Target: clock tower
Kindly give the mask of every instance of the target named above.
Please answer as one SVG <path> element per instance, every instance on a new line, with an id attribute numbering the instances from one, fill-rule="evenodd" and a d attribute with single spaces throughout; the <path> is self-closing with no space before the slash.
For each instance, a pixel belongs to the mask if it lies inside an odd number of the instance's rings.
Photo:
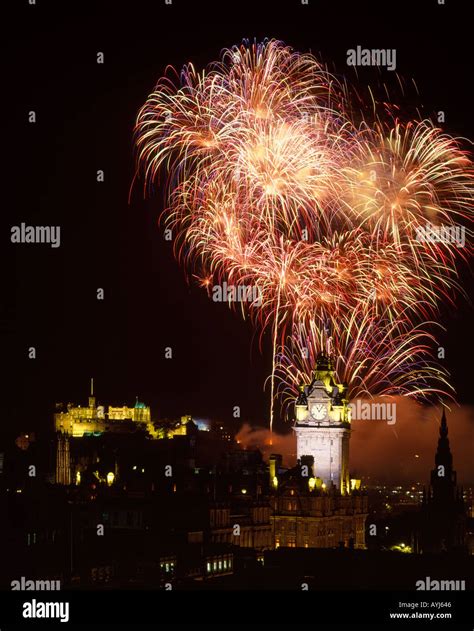
<path id="1" fill-rule="evenodd" d="M 314 456 L 314 476 L 320 478 L 328 489 L 332 484 L 343 494 L 350 493 L 349 466 L 350 413 L 346 395 L 347 387 L 335 382 L 333 365 L 330 357 L 324 353 L 320 353 L 317 358 L 312 380 L 310 384 L 300 386 L 300 393 L 295 404 L 296 418 L 294 429 L 297 441 L 297 458 L 300 459 L 304 456 Z"/>

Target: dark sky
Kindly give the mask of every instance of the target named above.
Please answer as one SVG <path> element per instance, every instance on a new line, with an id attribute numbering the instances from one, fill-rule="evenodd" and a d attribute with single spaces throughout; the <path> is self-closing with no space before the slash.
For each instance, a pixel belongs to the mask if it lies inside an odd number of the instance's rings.
<path id="1" fill-rule="evenodd" d="M 224 306 L 211 302 L 203 290 L 188 282 L 156 224 L 162 205 L 161 193 L 144 202 L 138 186 L 127 203 L 134 171 L 132 131 L 136 114 L 168 63 L 178 67 L 190 60 L 199 68 L 218 58 L 221 49 L 251 38 L 277 37 L 298 50 L 315 52 L 338 74 L 358 83 L 345 61 L 348 47 L 397 48 L 397 71 L 409 82 L 415 79 L 421 98 L 399 96 L 395 74 L 374 68 L 359 72 L 358 89 L 386 81 L 391 94 L 409 112 L 419 105 L 427 117 L 439 109 L 446 112 L 446 131 L 472 138 L 472 38 L 469 21 L 459 1 L 440 6 L 435 2 L 324 2 L 313 0 L 305 7 L 297 0 L 282 2 L 184 2 L 176 0 L 168 7 L 161 1 L 55 3 L 45 0 L 32 7 L 23 0 L 6 22 L 3 85 L 7 110 L 3 123 L 3 153 L 6 159 L 2 244 L 8 255 L 6 286 L 2 294 L 2 331 L 5 340 L 4 421 L 1 432 L 47 427 L 55 401 L 86 402 L 90 377 L 95 376 L 97 397 L 104 403 L 131 404 L 138 394 L 160 418 L 189 412 L 196 416 L 230 418 L 234 404 L 242 408 L 242 420 L 256 423 L 268 418 L 269 392 L 263 393 L 263 383 L 270 370 L 271 357 L 268 339 L 261 355 L 250 324 Z M 452 370 L 461 403 L 474 403 L 470 372 L 472 350 L 471 313 L 466 306 L 446 314 L 447 366 Z M 10 244 L 10 227 L 23 222 L 41 225 L 61 225 L 61 247 Z M 27 111 L 36 109 L 38 120 L 34 126 L 27 123 Z M 105 169 L 105 184 L 96 184 L 96 169 Z M 37 360 L 27 359 L 27 347 L 36 346 Z M 105 52 L 105 65 L 96 65 L 96 51 Z M 164 359 L 164 347 L 173 347 L 173 361 Z M 105 288 L 105 301 L 96 300 L 97 287 Z"/>

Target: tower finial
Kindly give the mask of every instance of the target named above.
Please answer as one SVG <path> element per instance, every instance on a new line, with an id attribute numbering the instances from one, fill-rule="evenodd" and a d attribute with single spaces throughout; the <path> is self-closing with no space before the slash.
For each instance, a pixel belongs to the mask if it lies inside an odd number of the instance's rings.
<path id="1" fill-rule="evenodd" d="M 93 384 L 94 380 L 92 376 L 91 381 L 91 390 L 90 395 L 92 398 L 93 394 L 93 390 L 94 382 Z"/>

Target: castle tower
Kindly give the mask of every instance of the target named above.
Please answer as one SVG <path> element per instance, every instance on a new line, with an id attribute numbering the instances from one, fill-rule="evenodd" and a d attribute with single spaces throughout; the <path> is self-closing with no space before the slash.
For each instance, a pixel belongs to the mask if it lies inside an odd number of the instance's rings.
<path id="1" fill-rule="evenodd" d="M 61 432 L 57 432 L 56 459 L 56 474 L 55 479 L 57 484 L 70 485 L 71 483 L 71 471 L 70 448 L 69 436 Z"/>
<path id="2" fill-rule="evenodd" d="M 305 456 L 314 456 L 314 476 L 321 478 L 328 489 L 332 484 L 343 494 L 350 493 L 349 465 L 350 414 L 346 397 L 346 386 L 335 382 L 332 362 L 329 356 L 324 353 L 319 353 L 311 384 L 300 386 L 300 394 L 295 404 L 296 418 L 294 427 L 297 443 L 297 458 L 300 459 Z"/>

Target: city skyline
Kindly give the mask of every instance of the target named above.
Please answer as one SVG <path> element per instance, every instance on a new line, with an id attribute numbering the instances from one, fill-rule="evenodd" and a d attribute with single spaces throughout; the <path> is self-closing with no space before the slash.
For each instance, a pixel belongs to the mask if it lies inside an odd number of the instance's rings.
<path id="1" fill-rule="evenodd" d="M 53 0 L 24 0 L 7 20 L 5 156 L 7 160 L 3 232 L 7 263 L 1 315 L 5 369 L 0 436 L 0 536 L 5 562 L 0 564 L 0 625 L 29 624 L 42 618 L 78 624 L 179 624 L 233 625 L 378 624 L 403 618 L 469 622 L 474 573 L 474 419 L 471 240 L 473 187 L 470 23 L 462 8 L 450 0 L 400 0 L 395 9 L 370 0 L 355 3 L 294 0 L 231 3 L 178 0 L 62 4 Z"/>
<path id="2" fill-rule="evenodd" d="M 399 410 L 396 421 L 393 425 L 382 419 L 352 419 L 351 427 L 350 469 L 367 483 L 372 479 L 379 482 L 408 483 L 418 482 L 423 484 L 426 469 L 432 464 L 433 451 L 439 427 L 439 419 L 442 412 L 442 407 L 423 406 L 402 397 L 396 397 L 394 401 Z M 287 466 L 294 466 L 297 456 L 297 445 L 292 424 L 288 424 L 285 432 L 274 431 L 272 444 L 270 431 L 264 424 L 250 424 L 244 419 L 227 420 L 209 415 L 198 416 L 183 408 L 179 414 L 166 416 L 162 415 L 145 401 L 152 423 L 159 425 L 166 423 L 179 423 L 180 419 L 189 414 L 195 423 L 213 426 L 223 424 L 230 437 L 245 449 L 260 450 L 267 462 L 272 452 L 281 453 Z M 466 485 L 474 485 L 471 463 L 471 446 L 473 438 L 473 430 L 470 420 L 474 410 L 455 407 L 447 413 L 450 420 L 450 435 L 460 481 Z M 74 401 L 55 401 L 57 406 L 51 408 L 47 427 L 36 430 L 38 439 L 49 435 L 52 430 L 52 418 L 59 405 L 65 410 L 68 403 L 87 409 L 89 393 L 85 387 L 82 397 Z M 113 397 L 109 400 L 102 396 L 96 379 L 95 386 L 95 398 L 98 405 L 120 410 L 124 406 L 130 410 L 141 397 L 137 395 L 129 402 L 123 397 Z M 26 423 L 17 429 L 14 438 L 36 429 Z M 374 402 L 382 400 L 375 397 Z M 84 385 L 90 387 L 90 382 Z"/>

